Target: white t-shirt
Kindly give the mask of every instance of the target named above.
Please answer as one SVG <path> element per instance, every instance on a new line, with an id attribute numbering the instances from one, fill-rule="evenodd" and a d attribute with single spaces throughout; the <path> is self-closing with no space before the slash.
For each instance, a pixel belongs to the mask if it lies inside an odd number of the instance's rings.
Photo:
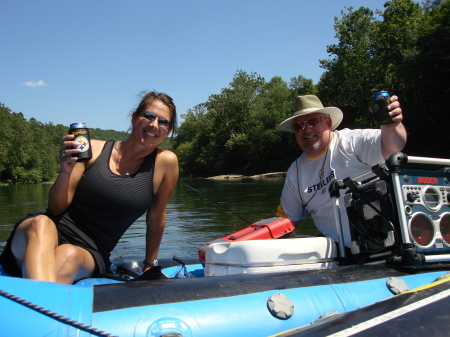
<path id="1" fill-rule="evenodd" d="M 317 228 L 322 234 L 333 239 L 338 242 L 334 213 L 334 205 L 329 193 L 330 184 L 336 179 L 342 179 L 359 174 L 369 169 L 374 165 L 384 162 L 381 149 L 381 130 L 377 129 L 344 129 L 339 131 L 335 131 L 330 145 L 322 155 L 316 158 L 310 158 L 304 153 L 292 164 L 287 173 L 284 187 L 282 192 L 281 203 L 285 213 L 291 221 L 304 220 L 309 212 Z M 348 248 L 351 242 L 347 215 L 342 196 L 343 192 L 341 189 L 340 207 L 341 221 L 343 225 L 344 243 Z M 306 205 L 305 211 L 301 205 Z"/>

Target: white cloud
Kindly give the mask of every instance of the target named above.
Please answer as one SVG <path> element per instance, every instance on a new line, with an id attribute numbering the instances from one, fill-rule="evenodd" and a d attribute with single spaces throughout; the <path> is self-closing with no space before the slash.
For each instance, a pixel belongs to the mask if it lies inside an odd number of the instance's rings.
<path id="1" fill-rule="evenodd" d="M 30 87 L 37 87 L 44 86 L 48 85 L 43 81 L 41 80 L 39 81 L 29 81 L 22 83 L 22 85 Z"/>

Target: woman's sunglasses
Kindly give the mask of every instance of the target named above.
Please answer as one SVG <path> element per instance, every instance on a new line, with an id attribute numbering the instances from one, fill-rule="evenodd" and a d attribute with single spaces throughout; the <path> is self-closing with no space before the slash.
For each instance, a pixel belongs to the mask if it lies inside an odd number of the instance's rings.
<path id="1" fill-rule="evenodd" d="M 147 111 L 143 111 L 141 112 L 140 113 L 140 117 L 141 116 L 152 122 L 156 119 L 158 120 L 158 125 L 164 129 L 170 129 L 170 122 L 166 119 L 162 117 L 158 117 L 157 115 L 152 112 Z"/>
<path id="2" fill-rule="evenodd" d="M 307 123 L 310 127 L 314 127 L 320 125 L 322 122 L 324 120 L 330 117 L 328 116 L 324 116 L 326 117 L 320 117 L 312 118 L 306 121 L 300 121 L 293 123 L 293 129 L 297 131 L 305 129 Z"/>

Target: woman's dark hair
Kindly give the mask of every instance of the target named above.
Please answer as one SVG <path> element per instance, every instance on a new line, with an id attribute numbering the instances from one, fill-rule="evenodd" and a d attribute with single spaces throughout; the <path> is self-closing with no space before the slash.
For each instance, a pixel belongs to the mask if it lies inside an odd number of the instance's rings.
<path id="1" fill-rule="evenodd" d="M 164 104 L 169 107 L 171 115 L 170 124 L 170 129 L 172 133 L 171 139 L 176 134 L 177 130 L 177 118 L 176 107 L 174 103 L 172 98 L 168 95 L 164 93 L 160 93 L 155 91 L 149 92 L 142 92 L 140 95 L 142 98 L 138 106 L 134 112 L 132 112 L 131 117 L 136 118 L 140 113 L 146 109 L 146 107 L 154 101 L 157 100 L 161 101 Z"/>

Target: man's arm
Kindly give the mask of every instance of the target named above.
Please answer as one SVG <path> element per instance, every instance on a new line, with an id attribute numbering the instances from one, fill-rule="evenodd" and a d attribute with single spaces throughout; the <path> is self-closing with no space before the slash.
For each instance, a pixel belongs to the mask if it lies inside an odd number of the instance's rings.
<path id="1" fill-rule="evenodd" d="M 385 159 L 388 159 L 393 153 L 401 151 L 404 147 L 406 143 L 407 137 L 407 133 L 405 128 L 402 123 L 403 117 L 402 110 L 400 107 L 400 102 L 398 101 L 398 97 L 394 95 L 391 98 L 391 103 L 388 107 L 389 111 L 390 109 L 389 115 L 391 116 L 394 123 L 392 124 L 383 125 L 380 127 L 381 131 L 381 144 L 382 154 Z"/>

